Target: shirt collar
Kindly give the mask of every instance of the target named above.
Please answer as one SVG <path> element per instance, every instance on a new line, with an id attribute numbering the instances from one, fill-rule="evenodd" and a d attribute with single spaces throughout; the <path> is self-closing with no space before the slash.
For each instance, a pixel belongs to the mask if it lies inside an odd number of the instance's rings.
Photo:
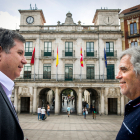
<path id="1" fill-rule="evenodd" d="M 8 77 L 3 73 L 0 71 L 0 82 L 6 89 L 10 91 L 13 90 L 14 84 L 14 82 Z"/>

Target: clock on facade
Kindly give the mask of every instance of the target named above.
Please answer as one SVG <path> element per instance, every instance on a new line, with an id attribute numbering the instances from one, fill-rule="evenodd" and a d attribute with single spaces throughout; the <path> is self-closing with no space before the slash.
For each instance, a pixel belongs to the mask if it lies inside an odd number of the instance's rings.
<path id="1" fill-rule="evenodd" d="M 30 16 L 26 18 L 26 22 L 29 24 L 32 24 L 34 22 L 34 18 L 31 16 Z"/>

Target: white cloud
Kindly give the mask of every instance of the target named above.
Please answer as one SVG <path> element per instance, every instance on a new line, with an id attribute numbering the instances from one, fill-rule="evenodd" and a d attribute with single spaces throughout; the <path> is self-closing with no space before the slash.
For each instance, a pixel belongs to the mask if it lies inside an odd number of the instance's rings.
<path id="1" fill-rule="evenodd" d="M 19 29 L 20 19 L 19 17 L 13 16 L 8 13 L 9 12 L 4 12 L 0 11 L 0 27 L 8 29 L 14 29 L 12 30 Z"/>

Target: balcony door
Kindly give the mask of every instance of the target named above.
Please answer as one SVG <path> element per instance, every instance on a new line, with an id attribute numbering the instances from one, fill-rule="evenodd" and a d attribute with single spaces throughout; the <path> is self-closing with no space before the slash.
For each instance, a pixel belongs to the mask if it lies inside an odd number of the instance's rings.
<path id="1" fill-rule="evenodd" d="M 52 43 L 50 42 L 44 42 L 44 56 L 52 56 Z"/>
<path id="2" fill-rule="evenodd" d="M 43 69 L 43 79 L 51 79 L 51 64 L 44 64 Z"/>
<path id="3" fill-rule="evenodd" d="M 30 64 L 26 64 L 24 67 L 24 79 L 31 79 L 31 65 Z"/>
<path id="4" fill-rule="evenodd" d="M 73 56 L 73 42 L 66 42 L 65 45 L 65 56 Z"/>
<path id="5" fill-rule="evenodd" d="M 73 78 L 73 65 L 65 65 L 65 80 L 68 81 L 72 80 Z"/>
<path id="6" fill-rule="evenodd" d="M 114 64 L 108 64 L 107 67 L 107 79 L 115 79 L 114 70 Z"/>
<path id="7" fill-rule="evenodd" d="M 94 79 L 94 65 L 87 65 L 87 79 Z"/>
<path id="8" fill-rule="evenodd" d="M 114 43 L 112 42 L 106 42 L 106 55 L 109 56 L 114 56 Z"/>

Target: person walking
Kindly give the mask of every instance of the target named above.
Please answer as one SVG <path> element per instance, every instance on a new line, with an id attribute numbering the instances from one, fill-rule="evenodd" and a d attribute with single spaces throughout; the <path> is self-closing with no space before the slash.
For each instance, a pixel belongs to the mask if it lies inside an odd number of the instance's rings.
<path id="1" fill-rule="evenodd" d="M 49 117 L 50 115 L 49 111 L 50 113 L 50 107 L 48 103 L 47 108 L 47 113 Z"/>
<path id="2" fill-rule="evenodd" d="M 67 107 L 68 105 L 68 99 L 67 101 Z"/>
<path id="3" fill-rule="evenodd" d="M 42 119 L 43 121 L 46 113 L 46 112 L 45 108 L 44 106 L 41 110 Z"/>
<path id="4" fill-rule="evenodd" d="M 86 111 L 87 111 L 86 107 L 82 109 L 84 110 L 83 111 L 84 119 L 86 119 Z"/>
<path id="5" fill-rule="evenodd" d="M 63 101 L 62 100 L 63 103 L 63 107 L 64 105 L 64 98 Z"/>
<path id="6" fill-rule="evenodd" d="M 70 107 L 69 105 L 67 108 L 68 117 L 69 117 L 71 108 Z"/>
<path id="7" fill-rule="evenodd" d="M 93 119 L 96 119 L 96 110 L 93 105 L 92 112 Z"/>
<path id="8" fill-rule="evenodd" d="M 41 120 L 41 107 L 39 105 L 38 110 L 38 120 Z"/>
<path id="9" fill-rule="evenodd" d="M 87 102 L 86 107 L 86 108 L 89 113 L 89 104 Z"/>

